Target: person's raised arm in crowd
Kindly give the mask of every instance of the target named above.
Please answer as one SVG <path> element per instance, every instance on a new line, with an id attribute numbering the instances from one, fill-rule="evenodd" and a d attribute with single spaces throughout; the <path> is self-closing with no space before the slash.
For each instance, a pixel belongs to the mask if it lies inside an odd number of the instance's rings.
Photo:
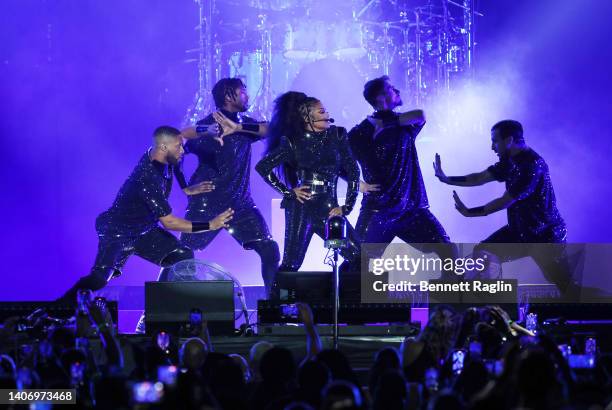
<path id="1" fill-rule="evenodd" d="M 314 319 L 312 311 L 308 304 L 304 303 L 297 303 L 296 305 L 298 309 L 300 318 L 304 326 L 306 337 L 306 346 L 307 352 L 303 362 L 310 360 L 316 356 L 322 349 L 322 344 L 314 323 Z"/>
<path id="2" fill-rule="evenodd" d="M 94 301 L 89 306 L 89 311 L 91 319 L 98 330 L 100 339 L 108 360 L 108 365 L 118 369 L 122 369 L 124 364 L 122 351 L 119 342 L 115 336 L 115 327 L 110 313 L 104 301 Z"/>

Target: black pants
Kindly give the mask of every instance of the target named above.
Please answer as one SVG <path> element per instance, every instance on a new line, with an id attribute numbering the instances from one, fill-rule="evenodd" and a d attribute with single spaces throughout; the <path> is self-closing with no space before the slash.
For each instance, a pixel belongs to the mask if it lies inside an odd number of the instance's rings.
<path id="1" fill-rule="evenodd" d="M 76 301 L 77 290 L 84 289 L 97 290 L 103 288 L 110 279 L 121 274 L 121 270 L 130 256 L 134 254 L 148 261 L 165 268 L 170 266 L 179 261 L 193 258 L 193 252 L 188 248 L 180 244 L 177 238 L 169 232 L 159 227 L 155 227 L 143 234 L 135 236 L 129 236 L 109 234 L 107 230 L 98 231 L 99 242 L 97 256 L 89 275 L 83 277 L 64 294 L 60 300 L 71 303 Z M 164 268 L 159 276 L 161 281 L 168 274 Z"/>
<path id="2" fill-rule="evenodd" d="M 278 245 L 271 237 L 265 220 L 255 205 L 235 207 L 233 219 L 229 223 L 228 231 L 232 236 L 244 249 L 253 250 L 258 254 L 261 260 L 261 270 L 266 292 L 269 294 L 277 272 L 280 257 Z M 181 243 L 192 249 L 205 249 L 220 231 L 217 230 L 192 234 L 185 233 L 181 235 Z M 209 221 L 217 215 L 208 211 L 188 210 L 186 216 L 187 220 L 200 221 Z"/>
<path id="3" fill-rule="evenodd" d="M 325 239 L 325 226 L 331 209 L 338 206 L 335 196 L 325 193 L 315 195 L 309 200 L 302 204 L 295 200 L 288 200 L 283 203 L 285 210 L 285 243 L 282 263 L 279 269 L 283 271 L 298 271 L 302 264 L 313 234 Z M 339 252 L 348 264 L 344 263 L 343 270 L 359 270 L 359 245 L 353 228 L 347 222 L 349 246 Z"/>
<path id="4" fill-rule="evenodd" d="M 380 257 L 389 243 L 396 237 L 425 253 L 435 252 L 441 259 L 455 258 L 459 255 L 456 246 L 450 243 L 450 239 L 442 226 L 435 216 L 426 207 L 398 213 L 394 211 L 362 209 L 359 216 L 356 227 L 357 234 L 362 243 L 379 245 L 371 248 L 367 255 L 368 259 Z M 443 272 L 443 279 L 457 279 L 449 273 Z"/>
<path id="5" fill-rule="evenodd" d="M 562 295 L 568 295 L 572 296 L 578 291 L 578 287 L 573 281 L 571 268 L 565 246 L 566 238 L 566 228 L 562 224 L 546 230 L 539 235 L 527 235 L 519 233 L 508 226 L 503 227 L 488 237 L 474 248 L 474 255 L 491 254 L 498 258 L 500 262 L 507 262 L 530 256 L 537 265 L 546 279 L 557 286 Z"/>

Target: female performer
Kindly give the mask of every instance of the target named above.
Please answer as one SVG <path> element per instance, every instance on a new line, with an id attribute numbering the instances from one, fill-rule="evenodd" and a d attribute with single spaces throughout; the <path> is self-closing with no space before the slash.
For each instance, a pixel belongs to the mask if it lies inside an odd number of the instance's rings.
<path id="1" fill-rule="evenodd" d="M 280 206 L 285 209 L 285 243 L 281 271 L 298 271 L 301 265 L 314 232 L 324 239 L 326 219 L 333 216 L 347 216 L 355 205 L 359 187 L 359 170 L 356 162 L 351 154 L 345 129 L 330 125 L 333 121 L 320 100 L 300 92 L 288 92 L 276 98 L 273 115 L 269 127 L 269 136 L 267 149 L 263 159 L 256 166 L 256 170 L 272 187 L 284 196 Z M 341 255 L 349 262 L 352 269 L 358 269 L 359 259 L 358 243 L 352 229 L 349 225 L 348 244 L 347 248 L 341 250 Z M 337 179 L 341 175 L 348 183 L 345 205 L 339 207 L 336 194 Z"/>

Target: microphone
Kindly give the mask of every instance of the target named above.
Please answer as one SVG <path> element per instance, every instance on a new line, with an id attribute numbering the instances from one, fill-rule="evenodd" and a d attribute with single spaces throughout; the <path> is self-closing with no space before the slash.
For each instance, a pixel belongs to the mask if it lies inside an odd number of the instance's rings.
<path id="1" fill-rule="evenodd" d="M 326 122 L 333 123 L 336 121 L 332 118 L 328 118 L 330 119 L 324 119 L 313 121 L 316 122 Z"/>

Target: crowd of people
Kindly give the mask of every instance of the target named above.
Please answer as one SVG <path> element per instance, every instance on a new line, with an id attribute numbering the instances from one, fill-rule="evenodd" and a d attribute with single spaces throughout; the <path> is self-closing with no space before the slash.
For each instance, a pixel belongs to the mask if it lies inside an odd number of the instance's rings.
<path id="1" fill-rule="evenodd" d="M 75 321 L 70 323 L 51 318 L 40 310 L 25 318 L 8 318 L 0 330 L 0 389 L 76 389 L 77 408 L 126 409 L 135 408 L 168 409 L 382 409 L 605 409 L 612 401 L 612 357 L 597 351 L 592 354 L 593 368 L 585 369 L 572 368 L 557 339 L 541 328 L 535 335 L 510 320 L 507 313 L 497 306 L 472 308 L 458 314 L 449 307 L 437 307 L 417 336 L 404 339 L 400 346 L 388 346 L 374 354 L 367 378 L 356 371 L 343 351 L 323 347 L 327 342 L 319 337 L 312 313 L 307 304 L 299 304 L 299 317 L 307 333 L 301 354 L 256 336 L 248 355 L 216 350 L 205 320 L 186 337 L 178 340 L 161 331 L 151 338 L 140 337 L 128 338 L 118 336 L 110 314 L 103 303 L 91 302 L 79 308 Z M 568 343 L 574 352 L 582 352 L 581 341 L 575 337 Z"/>

